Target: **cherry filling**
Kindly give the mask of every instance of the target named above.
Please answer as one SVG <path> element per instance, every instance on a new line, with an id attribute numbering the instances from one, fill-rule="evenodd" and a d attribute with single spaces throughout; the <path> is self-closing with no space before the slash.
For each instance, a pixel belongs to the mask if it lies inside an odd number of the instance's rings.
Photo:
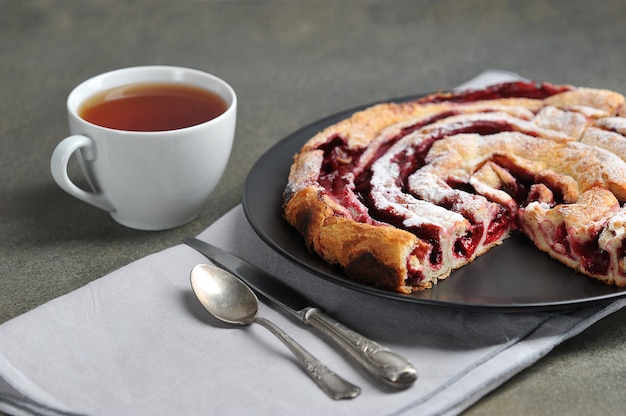
<path id="1" fill-rule="evenodd" d="M 324 188 L 341 203 L 345 202 L 351 205 L 353 191 L 357 188 L 359 193 L 365 192 L 371 176 L 368 166 L 360 167 L 358 173 L 355 168 L 364 149 L 349 149 L 345 138 L 335 135 L 317 148 L 324 151 L 324 160 L 318 180 L 319 184 Z M 475 133 L 485 135 L 500 132 L 514 130 L 514 126 L 505 121 L 479 120 L 466 125 L 454 126 L 445 126 L 432 132 L 417 144 L 395 155 L 393 161 L 400 169 L 397 185 L 404 188 L 409 175 L 424 165 L 424 160 L 433 143 L 445 136 L 464 133 Z M 398 135 L 390 139 L 378 149 L 375 159 L 383 154 L 398 140 L 423 126 L 452 115 L 452 111 L 437 115 L 410 126 L 405 127 Z"/>
<path id="2" fill-rule="evenodd" d="M 417 170 L 424 166 L 425 158 L 434 142 L 446 136 L 463 133 L 475 133 L 483 135 L 512 130 L 513 126 L 505 121 L 479 120 L 471 123 L 452 126 L 446 126 L 434 130 L 417 142 L 394 155 L 391 162 L 399 167 L 399 174 L 395 184 L 405 192 L 408 187 L 408 177 Z M 381 210 L 374 208 L 376 205 L 370 193 L 370 187 L 371 171 L 368 169 L 356 179 L 356 187 L 362 199 L 368 202 L 370 213 L 372 217 L 404 229 L 413 233 L 419 238 L 429 242 L 432 248 L 428 258 L 432 268 L 439 268 L 443 260 L 443 255 L 439 238 L 439 228 L 434 225 L 424 225 L 417 227 L 405 227 L 403 218 L 398 218 L 391 209 Z M 477 222 L 472 212 L 459 212 L 472 222 L 465 235 L 454 242 L 453 254 L 459 257 L 470 258 L 474 253 L 482 238 L 484 230 L 484 224 Z M 495 241 L 502 236 L 511 220 L 511 214 L 502 206 L 495 219 L 489 226 L 487 231 L 489 235 L 487 239 L 489 243 Z M 473 194 L 473 189 L 469 184 L 459 183 L 454 186 Z M 454 201 L 443 202 L 442 206 L 449 209 L 454 205 Z M 522 186 L 515 186 L 516 191 Z M 401 139 L 397 137 L 394 141 Z"/>
<path id="3" fill-rule="evenodd" d="M 409 176 L 424 165 L 425 161 L 425 156 L 435 140 L 424 140 L 416 146 L 412 146 L 394 155 L 391 161 L 393 164 L 398 166 L 399 170 L 399 174 L 396 180 L 396 185 L 404 189 L 408 187 L 407 181 Z"/>
<path id="4" fill-rule="evenodd" d="M 423 249 L 421 252 L 422 258 L 428 257 L 431 267 L 437 269 L 442 265 L 443 257 L 439 236 L 441 229 L 436 224 L 428 223 L 417 226 L 406 226 L 404 223 L 404 218 L 397 215 L 391 209 L 387 210 L 377 210 L 373 208 L 376 212 L 375 219 L 385 223 L 393 225 L 398 228 L 411 232 L 420 239 L 428 243 L 430 250 L 427 254 Z M 375 205 L 368 193 L 368 200 L 370 207 Z"/>
<path id="5" fill-rule="evenodd" d="M 337 135 L 332 138 L 327 142 L 318 148 L 324 151 L 324 156 L 318 179 L 318 183 L 341 205 L 347 209 L 355 220 L 367 223 L 371 222 L 367 209 L 359 200 L 354 193 L 354 171 L 362 150 L 349 149 L 345 139 Z"/>
<path id="6" fill-rule="evenodd" d="M 482 224 L 478 224 L 471 226 L 463 237 L 456 240 L 454 244 L 454 253 L 457 257 L 470 258 L 474 253 L 483 235 L 484 227 Z"/>
<path id="7" fill-rule="evenodd" d="M 334 135 L 318 148 L 325 153 L 318 180 L 321 187 L 351 214 L 354 220 L 377 225 L 381 221 L 413 233 L 428 244 L 421 244 L 414 256 L 420 259 L 428 258 L 432 269 L 439 269 L 444 261 L 440 240 L 441 229 L 438 225 L 429 223 L 410 227 L 404 225 L 405 218 L 398 216 L 393 208 L 377 209 L 371 193 L 372 164 L 386 153 L 398 141 L 421 128 L 459 113 L 450 111 L 433 116 L 402 128 L 398 134 L 389 138 L 376 149 L 374 157 L 366 164 L 360 160 L 365 149 L 350 149 L 346 137 Z M 398 167 L 399 173 L 395 183 L 403 192 L 407 192 L 409 176 L 424 166 L 426 157 L 434 142 L 447 136 L 464 133 L 486 135 L 521 129 L 505 120 L 483 119 L 444 125 L 423 133 L 412 145 L 396 153 L 390 162 Z M 553 184 L 544 184 L 543 188 L 533 187 L 538 178 L 510 157 L 496 154 L 490 160 L 510 173 L 513 179 L 502 184 L 502 191 L 510 195 L 519 206 L 524 206 L 534 200 L 548 203 L 552 206 L 562 201 L 563 191 Z M 514 212 L 509 208 L 499 205 L 498 210 L 488 224 L 476 219 L 471 211 L 460 212 L 471 224 L 464 235 L 453 242 L 453 255 L 462 258 L 472 258 L 484 234 L 484 245 L 489 245 L 499 240 L 511 227 Z M 485 90 L 450 94 L 441 94 L 417 101 L 421 103 L 451 101 L 459 103 L 498 98 L 521 97 L 542 99 L 569 89 L 569 87 L 530 83 L 519 82 L 496 85 Z M 554 237 L 561 249 L 571 255 L 573 249 L 583 260 L 584 267 L 589 273 L 604 274 L 609 268 L 609 253 L 598 248 L 597 240 L 570 247 L 565 228 L 556 230 Z M 470 184 L 448 179 L 447 183 L 450 187 L 472 194 L 477 194 Z M 414 271 L 409 264 L 409 277 L 406 284 L 415 284 L 425 277 L 421 266 Z M 451 200 L 441 205 L 449 209 L 460 210 Z M 530 135 L 537 135 L 532 131 L 523 131 Z M 622 254 L 626 253 L 626 247 L 622 247 Z"/>
<path id="8" fill-rule="evenodd" d="M 353 190 L 360 194 L 369 184 L 371 173 L 368 166 L 361 167 L 357 173 L 356 168 L 360 157 L 365 149 L 350 149 L 347 144 L 347 140 L 339 135 L 334 135 L 318 147 L 324 154 L 323 162 L 317 182 L 342 204 L 352 202 Z M 384 143 L 380 145 L 372 162 L 378 159 L 395 143 L 407 135 L 424 126 L 459 113 L 455 111 L 445 111 L 423 119 L 413 124 L 403 127 L 398 134 L 390 138 Z M 421 153 L 426 154 L 429 149 L 425 149 Z"/>
<path id="9" fill-rule="evenodd" d="M 590 240 L 583 242 L 575 239 L 570 243 L 565 223 L 560 223 L 548 236 L 551 247 L 555 252 L 568 257 L 572 257 L 574 253 L 580 258 L 581 264 L 584 270 L 591 274 L 602 275 L 606 275 L 610 266 L 610 253 L 600 248 L 598 243 L 600 233 Z M 624 246 L 621 250 L 623 256 L 624 250 Z"/>
<path id="10" fill-rule="evenodd" d="M 581 262 L 584 269 L 591 274 L 600 275 L 606 275 L 610 265 L 610 254 L 599 247 L 598 243 L 599 233 L 594 239 L 584 242 L 572 242 L 572 250 L 581 257 Z"/>
<path id="11" fill-rule="evenodd" d="M 483 244 L 486 246 L 493 243 L 503 236 L 503 234 L 511 228 L 511 222 L 513 221 L 513 217 L 511 211 L 500 205 L 499 211 L 490 223 L 487 229 L 486 236 L 485 240 Z"/>
<path id="12" fill-rule="evenodd" d="M 406 280 L 405 283 L 407 286 L 412 286 L 414 287 L 419 286 L 420 282 L 424 280 L 426 278 L 425 277 L 424 273 L 420 270 L 413 270 L 409 267 Z M 416 257 L 420 258 L 424 258 L 422 257 L 418 257 L 421 255 L 418 253 L 416 253 Z"/>
<path id="13" fill-rule="evenodd" d="M 491 159 L 494 163 L 508 171 L 515 178 L 515 182 L 507 183 L 504 184 L 502 190 L 512 196 L 519 205 L 526 205 L 533 201 L 547 202 L 552 206 L 564 202 L 564 192 L 561 184 L 539 176 L 534 172 L 528 171 L 526 167 L 520 165 L 513 159 L 505 155 L 495 154 Z"/>
<path id="14" fill-rule="evenodd" d="M 552 249 L 557 253 L 571 257 L 571 248 L 569 242 L 567 238 L 567 231 L 565 223 L 561 223 L 554 231 L 552 238 Z"/>
<path id="15" fill-rule="evenodd" d="M 337 135 L 327 142 L 318 147 L 324 151 L 323 163 L 320 171 L 319 182 L 322 186 L 334 194 L 348 184 L 347 175 L 353 171 L 355 166 L 354 164 L 362 152 L 362 150 L 349 149 L 345 139 Z"/>
<path id="16" fill-rule="evenodd" d="M 472 102 L 483 100 L 506 98 L 521 98 L 544 99 L 553 95 L 566 91 L 571 90 L 571 87 L 565 86 L 559 86 L 548 83 L 522 82 L 510 82 L 493 85 L 481 90 L 470 90 L 453 93 L 444 93 L 426 97 L 419 102 L 422 103 L 455 102 L 461 103 Z"/>
<path id="17" fill-rule="evenodd" d="M 425 225 L 417 227 L 405 227 L 402 218 L 398 218 L 392 210 L 376 210 L 374 202 L 371 197 L 370 190 L 371 169 L 358 167 L 360 173 L 355 177 L 357 166 L 362 150 L 349 149 L 345 139 L 337 135 L 319 147 L 324 153 L 324 159 L 318 181 L 336 200 L 350 212 L 355 220 L 368 223 L 385 222 L 414 233 L 418 238 L 428 242 L 432 248 L 429 254 L 430 266 L 436 268 L 441 265 L 443 258 L 438 227 L 434 225 Z M 424 165 L 426 156 L 432 145 L 437 140 L 450 134 L 469 133 L 489 134 L 504 131 L 512 128 L 508 122 L 480 121 L 454 128 L 447 127 L 435 130 L 426 138 L 394 155 L 392 163 L 399 167 L 399 175 L 396 179 L 399 187 L 405 190 L 409 176 Z M 503 190 L 514 198 L 518 204 L 527 203 L 534 199 L 535 195 L 528 192 L 535 178 L 511 159 L 501 155 L 494 155 L 493 161 L 507 170 L 515 177 L 515 181 L 503 184 Z M 476 221 L 471 212 L 461 212 L 472 224 L 465 235 L 454 242 L 453 254 L 459 257 L 470 258 L 474 253 L 485 231 L 485 225 Z M 500 206 L 497 214 L 488 225 L 484 244 L 488 245 L 499 239 L 510 227 L 512 216 L 507 208 Z M 382 153 L 405 135 L 415 130 L 412 126 L 404 129 L 402 133 L 392 138 L 378 150 Z M 447 183 L 453 188 L 470 193 L 475 193 L 471 185 L 448 178 Z M 449 210 L 454 205 L 454 201 L 444 201 L 441 205 Z"/>

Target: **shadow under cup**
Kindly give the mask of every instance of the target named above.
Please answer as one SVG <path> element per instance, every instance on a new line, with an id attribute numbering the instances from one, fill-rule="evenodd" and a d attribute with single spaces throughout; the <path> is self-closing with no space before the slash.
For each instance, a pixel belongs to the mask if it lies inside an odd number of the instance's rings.
<path id="1" fill-rule="evenodd" d="M 224 81 L 210 74 L 191 69 L 166 66 L 144 66 L 117 70 L 99 75 L 82 83 L 70 93 L 67 101 L 70 135 L 59 143 L 52 154 L 51 165 L 52 176 L 62 189 L 81 200 L 109 212 L 114 220 L 127 227 L 144 230 L 164 230 L 182 225 L 196 218 L 207 199 L 218 183 L 228 162 L 235 133 L 237 100 L 234 90 Z M 226 111 L 214 118 L 190 127 L 161 131 L 129 131 L 99 126 L 83 119 L 79 114 L 85 101 L 103 92 L 123 86 L 138 84 L 173 84 L 194 87 L 214 93 L 226 102 Z M 68 177 L 67 164 L 72 155 L 76 156 L 91 189 L 87 191 L 76 186 Z"/>

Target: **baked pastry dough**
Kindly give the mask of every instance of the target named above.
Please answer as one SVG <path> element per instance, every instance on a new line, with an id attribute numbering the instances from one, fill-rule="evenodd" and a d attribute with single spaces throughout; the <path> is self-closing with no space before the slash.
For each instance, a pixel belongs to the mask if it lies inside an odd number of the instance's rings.
<path id="1" fill-rule="evenodd" d="M 612 91 L 544 83 L 514 82 L 458 93 L 439 93 L 406 103 L 384 103 L 362 110 L 314 135 L 295 156 L 284 193 L 284 218 L 301 233 L 308 248 L 329 263 L 341 266 L 347 277 L 364 284 L 404 293 L 425 289 L 505 240 L 515 229 L 525 234 L 538 248 L 577 271 L 609 284 L 626 287 L 625 243 L 626 233 L 626 112 L 623 95 Z"/>

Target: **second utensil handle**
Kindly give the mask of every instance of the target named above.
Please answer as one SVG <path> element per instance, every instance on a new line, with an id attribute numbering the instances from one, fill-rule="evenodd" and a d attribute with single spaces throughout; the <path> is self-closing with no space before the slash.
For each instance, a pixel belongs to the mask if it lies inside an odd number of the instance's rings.
<path id="1" fill-rule="evenodd" d="M 254 321 L 263 326 L 275 335 L 290 349 L 297 358 L 312 380 L 327 394 L 332 398 L 336 400 L 343 399 L 351 399 L 357 397 L 361 392 L 360 388 L 347 381 L 332 371 L 287 334 L 281 329 L 270 321 L 260 317 L 255 317 Z"/>
<path id="2" fill-rule="evenodd" d="M 368 370 L 388 384 L 397 388 L 406 388 L 412 385 L 417 378 L 417 372 L 410 362 L 387 348 L 351 330 L 316 308 L 310 308 L 305 315 L 304 322 L 322 332 L 340 345 Z"/>

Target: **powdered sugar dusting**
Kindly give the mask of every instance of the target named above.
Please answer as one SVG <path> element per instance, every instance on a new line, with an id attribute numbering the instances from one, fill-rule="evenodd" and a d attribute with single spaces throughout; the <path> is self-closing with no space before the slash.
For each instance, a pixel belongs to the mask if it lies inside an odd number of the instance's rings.
<path id="1" fill-rule="evenodd" d="M 536 115 L 533 121 L 536 125 L 542 128 L 559 131 L 573 138 L 579 139 L 587 127 L 592 124 L 592 120 L 580 113 L 571 111 L 564 111 L 552 106 L 546 106 Z"/>
<path id="2" fill-rule="evenodd" d="M 599 127 L 619 133 L 626 136 L 626 117 L 620 117 L 614 116 L 616 117 L 607 117 L 596 120 L 595 124 Z"/>
<path id="3" fill-rule="evenodd" d="M 457 223 L 464 223 L 465 219 L 460 215 L 452 212 L 444 208 L 428 202 L 420 200 L 409 194 L 405 193 L 397 183 L 400 173 L 400 169 L 397 163 L 394 163 L 393 158 L 398 151 L 403 148 L 407 142 L 411 142 L 415 135 L 411 136 L 400 141 L 390 148 L 388 152 L 377 160 L 372 167 L 371 188 L 370 193 L 377 209 L 382 211 L 391 209 L 400 216 L 407 227 L 417 227 L 427 224 L 431 224 L 444 227 Z M 412 152 L 409 148 L 408 153 Z"/>
<path id="4" fill-rule="evenodd" d="M 583 199 L 608 193 L 621 204 L 626 203 L 626 127 L 625 98 L 613 91 L 571 87 L 541 99 L 517 97 L 474 101 L 436 100 L 386 106 L 380 118 L 369 120 L 372 111 L 361 111 L 348 122 L 339 123 L 327 131 L 352 137 L 352 132 L 340 130 L 348 125 L 364 140 L 356 161 L 325 174 L 329 178 L 340 178 L 346 189 L 338 189 L 334 179 L 328 193 L 341 204 L 350 204 L 335 215 L 349 211 L 355 220 L 373 223 L 380 221 L 414 233 L 430 249 L 412 252 L 406 264 L 418 263 L 420 267 L 407 267 L 421 279 L 420 286 L 428 286 L 429 279 L 444 278 L 453 268 L 458 267 L 506 237 L 511 228 L 518 227 L 540 247 L 569 266 L 606 281 L 626 283 L 626 205 L 615 214 L 615 205 L 601 218 L 594 219 L 610 198 Z M 308 172 L 292 173 L 288 189 L 293 192 L 315 184 L 315 176 L 310 172 L 321 166 L 317 155 L 309 159 L 302 159 L 300 168 Z M 341 144 L 350 156 L 353 140 Z M 317 136 L 312 143 L 331 143 Z M 297 186 L 290 185 L 292 180 L 301 183 Z"/>

